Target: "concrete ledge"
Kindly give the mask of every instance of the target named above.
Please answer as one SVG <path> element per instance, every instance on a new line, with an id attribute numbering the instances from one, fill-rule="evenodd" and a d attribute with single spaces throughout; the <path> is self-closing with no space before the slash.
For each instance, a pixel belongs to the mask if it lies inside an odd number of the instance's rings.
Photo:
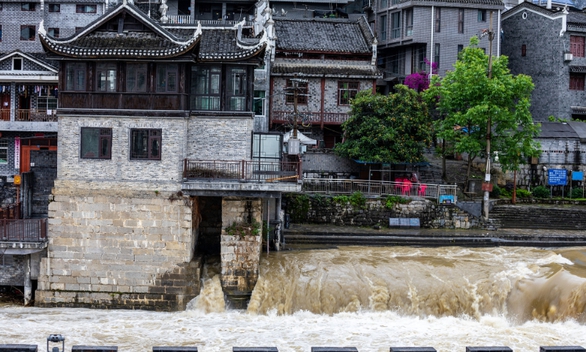
<path id="1" fill-rule="evenodd" d="M 38 350 L 38 346 L 36 345 L 20 344 L 0 344 L 0 352 L 35 352 Z"/>
<path id="2" fill-rule="evenodd" d="M 586 350 L 584 347 L 580 346 L 540 346 L 540 352 L 585 352 Z"/>
<path id="3" fill-rule="evenodd" d="M 390 352 L 437 352 L 435 348 L 431 347 L 390 347 Z"/>
<path id="4" fill-rule="evenodd" d="M 311 352 L 358 352 L 357 348 L 355 347 L 311 347 Z"/>
<path id="5" fill-rule="evenodd" d="M 233 352 L 278 352 L 278 351 L 277 347 L 233 347 Z"/>
<path id="6" fill-rule="evenodd" d="M 198 348 L 194 346 L 156 346 L 151 350 L 154 352 L 198 352 Z"/>
<path id="7" fill-rule="evenodd" d="M 506 346 L 477 346 L 473 347 L 467 346 L 466 348 L 466 352 L 513 352 L 512 349 Z"/>
<path id="8" fill-rule="evenodd" d="M 119 347 L 115 346 L 87 346 L 77 345 L 72 347 L 72 352 L 117 352 Z"/>

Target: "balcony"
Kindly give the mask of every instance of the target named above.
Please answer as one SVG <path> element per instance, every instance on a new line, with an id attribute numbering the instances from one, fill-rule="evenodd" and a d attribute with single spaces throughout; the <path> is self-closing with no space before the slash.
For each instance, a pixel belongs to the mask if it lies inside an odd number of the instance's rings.
<path id="1" fill-rule="evenodd" d="M 203 27 L 232 27 L 243 21 L 241 20 L 203 20 L 195 19 L 189 15 L 168 15 L 167 17 L 168 19 L 167 24 L 197 24 L 199 21 Z M 249 21 L 245 21 L 244 27 L 251 27 L 252 23 Z"/>
<path id="2" fill-rule="evenodd" d="M 57 124 L 58 118 L 56 114 L 56 110 L 19 109 L 14 110 L 14 118 L 11 119 L 11 109 L 0 109 L 0 129 L 5 130 L 13 130 L 45 132 L 57 132 Z"/>
<path id="3" fill-rule="evenodd" d="M 192 195 L 207 195 L 226 196 L 235 195 L 258 196 L 273 192 L 299 192 L 301 188 L 301 162 L 276 162 L 243 160 L 237 161 L 215 160 L 193 160 L 185 159 L 183 167 L 183 179 L 182 190 Z"/>
<path id="4" fill-rule="evenodd" d="M 298 123 L 304 125 L 319 125 L 321 128 L 325 125 L 340 125 L 347 120 L 351 116 L 347 113 L 311 112 L 300 112 L 301 117 Z M 271 124 L 276 123 L 282 124 L 291 122 L 293 118 L 293 111 L 273 111 L 270 116 L 270 120 Z"/>

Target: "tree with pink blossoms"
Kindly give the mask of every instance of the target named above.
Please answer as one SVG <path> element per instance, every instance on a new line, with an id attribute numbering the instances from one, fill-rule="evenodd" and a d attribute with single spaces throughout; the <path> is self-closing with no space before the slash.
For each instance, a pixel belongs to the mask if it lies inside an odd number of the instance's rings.
<path id="1" fill-rule="evenodd" d="M 429 75 L 426 71 L 421 71 L 409 75 L 404 79 L 404 84 L 410 88 L 418 92 L 421 92 L 425 90 L 429 87 Z M 426 59 L 424 59 L 425 63 L 432 68 L 432 74 L 437 74 L 437 63 L 431 63 Z"/>

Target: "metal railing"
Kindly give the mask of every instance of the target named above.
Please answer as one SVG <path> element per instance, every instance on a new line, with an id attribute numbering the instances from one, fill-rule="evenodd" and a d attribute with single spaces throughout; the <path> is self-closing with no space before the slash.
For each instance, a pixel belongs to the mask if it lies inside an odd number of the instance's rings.
<path id="1" fill-rule="evenodd" d="M 309 112 L 300 112 L 300 123 L 304 124 L 323 125 L 340 125 L 347 120 L 351 116 L 347 113 Z M 293 115 L 293 111 L 272 111 L 270 117 L 271 123 L 286 123 L 292 121 Z"/>
<path id="2" fill-rule="evenodd" d="M 215 179 L 266 182 L 295 182 L 301 178 L 301 173 L 300 163 L 296 162 L 280 162 L 250 161 L 246 160 L 236 161 L 214 160 L 192 160 L 184 159 L 183 176 L 184 179 Z"/>
<path id="3" fill-rule="evenodd" d="M 439 199 L 443 196 L 451 197 L 452 201 L 455 201 L 457 189 L 457 185 L 448 185 L 417 183 L 410 183 L 386 181 L 347 179 L 304 178 L 301 191 L 310 193 L 339 194 L 351 194 L 355 192 L 360 192 L 368 196 L 386 196 L 390 195 L 409 196 L 416 196 L 424 198 L 428 198 Z"/>
<path id="4" fill-rule="evenodd" d="M 243 20 L 237 21 L 239 20 L 203 20 L 195 19 L 189 15 L 168 15 L 168 24 L 196 24 L 200 22 L 202 26 L 206 26 L 208 27 L 212 26 L 219 27 L 231 27 L 241 22 Z M 246 21 L 243 27 L 249 27 L 253 25 L 250 21 Z"/>
<path id="5" fill-rule="evenodd" d="M 39 242 L 46 241 L 47 237 L 47 219 L 0 219 L 0 241 L 9 241 L 32 242 Z"/>

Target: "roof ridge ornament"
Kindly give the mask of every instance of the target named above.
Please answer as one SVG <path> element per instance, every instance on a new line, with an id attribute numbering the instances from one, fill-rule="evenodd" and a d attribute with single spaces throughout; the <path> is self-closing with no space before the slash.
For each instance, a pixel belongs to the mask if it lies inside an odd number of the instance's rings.
<path id="1" fill-rule="evenodd" d="M 38 33 L 43 36 L 46 36 L 46 31 L 44 27 L 44 20 L 43 18 L 39 24 L 39 28 Z"/>
<path id="2" fill-rule="evenodd" d="M 161 23 L 166 23 L 168 22 L 167 11 L 169 6 L 165 3 L 167 3 L 167 0 L 161 0 L 160 10 L 161 14 L 161 18 L 160 19 Z"/>

